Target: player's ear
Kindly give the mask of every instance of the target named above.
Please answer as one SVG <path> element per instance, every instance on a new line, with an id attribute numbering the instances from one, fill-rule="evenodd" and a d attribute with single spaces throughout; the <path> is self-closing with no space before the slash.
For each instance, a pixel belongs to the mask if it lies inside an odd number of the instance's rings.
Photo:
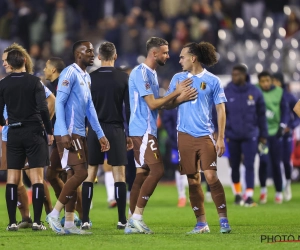
<path id="1" fill-rule="evenodd" d="M 117 54 L 115 54 L 114 57 L 114 61 L 118 60 L 117 59 Z"/>
<path id="2" fill-rule="evenodd" d="M 101 62 L 101 55 L 99 53 L 98 58 Z"/>

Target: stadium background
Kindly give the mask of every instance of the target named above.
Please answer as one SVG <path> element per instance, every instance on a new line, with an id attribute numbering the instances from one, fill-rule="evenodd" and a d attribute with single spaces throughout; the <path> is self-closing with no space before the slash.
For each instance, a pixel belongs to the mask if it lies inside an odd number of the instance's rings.
<path id="1" fill-rule="evenodd" d="M 148 0 L 26 0 L 0 0 L 0 54 L 11 42 L 17 42 L 23 45 L 29 52 L 34 61 L 35 67 L 35 74 L 43 79 L 43 70 L 46 60 L 51 56 L 59 56 L 65 61 L 67 65 L 73 62 L 71 51 L 73 42 L 80 39 L 90 40 L 93 44 L 96 52 L 101 42 L 107 40 L 116 44 L 118 56 L 116 66 L 128 71 L 136 65 L 144 61 L 145 55 L 145 43 L 150 36 L 158 36 L 167 40 L 170 45 L 170 58 L 165 66 L 157 69 L 162 96 L 170 81 L 171 77 L 182 69 L 178 63 L 181 47 L 186 43 L 192 41 L 198 42 L 207 41 L 211 43 L 217 48 L 219 63 L 208 70 L 220 77 L 225 85 L 229 81 L 232 67 L 238 63 L 245 63 L 248 67 L 252 82 L 257 83 L 256 74 L 264 70 L 268 70 L 272 73 L 283 72 L 287 82 L 291 83 L 291 90 L 298 98 L 300 94 L 300 63 L 299 59 L 300 15 L 300 0 Z M 169 180 L 173 179 L 174 167 L 170 163 L 168 140 L 165 129 L 161 125 L 159 130 L 161 149 L 164 156 L 166 172 L 165 179 Z M 230 183 L 227 160 L 223 158 L 219 162 L 225 167 L 219 168 L 221 180 L 226 184 Z M 100 66 L 101 62 L 96 60 L 90 71 Z M 4 70 L 1 66 L 0 77 L 4 77 Z"/>

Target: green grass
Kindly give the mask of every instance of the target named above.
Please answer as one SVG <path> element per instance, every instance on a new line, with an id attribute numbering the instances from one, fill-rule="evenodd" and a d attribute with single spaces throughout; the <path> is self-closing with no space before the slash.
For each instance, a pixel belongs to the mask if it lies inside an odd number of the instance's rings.
<path id="1" fill-rule="evenodd" d="M 0 195 L 1 199 L 0 206 L 0 249 L 49 249 L 53 250 L 58 249 L 68 250 L 81 249 L 153 249 L 233 249 L 300 249 L 300 243 L 283 243 L 269 244 L 265 242 L 261 243 L 261 235 L 294 235 L 297 241 L 300 234 L 299 217 L 299 207 L 300 201 L 299 184 L 293 184 L 293 200 L 278 206 L 273 203 L 274 192 L 273 188 L 269 187 L 269 199 L 268 204 L 252 208 L 233 206 L 233 196 L 230 188 L 226 188 L 229 221 L 232 228 L 232 233 L 224 235 L 219 233 L 219 227 L 217 213 L 213 204 L 205 204 L 207 219 L 211 230 L 211 234 L 185 236 L 185 232 L 191 231 L 196 221 L 191 207 L 177 208 L 177 194 L 175 186 L 160 184 L 151 198 L 145 211 L 144 219 L 147 224 L 155 233 L 154 235 L 124 235 L 123 231 L 118 231 L 116 227 L 117 217 L 117 209 L 107 209 L 105 187 L 97 184 L 94 193 L 93 208 L 90 215 L 93 222 L 93 235 L 83 236 L 58 236 L 49 229 L 43 232 L 33 232 L 29 229 L 24 229 L 17 232 L 7 232 L 5 229 L 8 222 L 4 196 L 5 186 L 0 186 Z M 258 189 L 254 197 L 258 199 Z M 55 201 L 52 191 L 53 204 Z M 17 211 L 18 219 L 20 219 L 19 212 Z"/>

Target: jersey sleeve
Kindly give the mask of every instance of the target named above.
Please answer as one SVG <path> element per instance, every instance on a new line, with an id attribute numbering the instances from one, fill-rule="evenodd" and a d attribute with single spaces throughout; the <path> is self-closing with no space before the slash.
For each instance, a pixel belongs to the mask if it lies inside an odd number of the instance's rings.
<path id="1" fill-rule="evenodd" d="M 177 78 L 175 74 L 173 77 L 174 78 L 172 78 L 168 88 L 165 94 L 165 96 L 169 95 L 170 94 L 176 90 L 176 83 L 179 82 L 178 77 Z"/>
<path id="2" fill-rule="evenodd" d="M 225 97 L 224 89 L 221 82 L 219 78 L 218 77 L 214 84 L 213 95 L 213 100 L 215 105 L 222 103 L 227 102 L 226 95 Z"/>
<path id="3" fill-rule="evenodd" d="M 152 88 L 151 87 L 151 83 L 147 75 L 146 69 L 145 68 L 141 68 L 136 70 L 134 78 L 135 85 L 141 97 L 153 94 Z"/>
<path id="4" fill-rule="evenodd" d="M 69 95 L 73 85 L 76 79 L 75 80 L 74 68 L 70 66 L 71 67 L 66 68 L 61 74 L 59 78 L 57 89 L 57 92 L 62 92 L 68 95 Z"/>
<path id="5" fill-rule="evenodd" d="M 50 96 L 52 92 L 41 82 L 41 83 L 43 86 L 45 91 L 46 99 Z"/>

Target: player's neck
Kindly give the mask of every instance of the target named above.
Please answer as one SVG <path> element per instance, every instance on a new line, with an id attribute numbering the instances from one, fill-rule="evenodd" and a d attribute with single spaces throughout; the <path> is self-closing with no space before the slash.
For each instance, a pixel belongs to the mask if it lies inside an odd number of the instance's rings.
<path id="1" fill-rule="evenodd" d="M 115 61 L 114 60 L 108 61 L 101 60 L 101 67 L 114 67 L 114 63 Z"/>
<path id="2" fill-rule="evenodd" d="M 191 71 L 189 72 L 193 75 L 196 75 L 202 73 L 204 69 L 201 65 L 201 64 L 197 65 L 194 65 Z"/>
<path id="3" fill-rule="evenodd" d="M 83 64 L 83 63 L 79 61 L 75 61 L 75 62 L 85 73 L 87 66 Z"/>
<path id="4" fill-rule="evenodd" d="M 23 71 L 23 68 L 19 68 L 21 69 L 16 69 L 12 70 L 12 73 L 21 73 L 26 71 Z"/>
<path id="5" fill-rule="evenodd" d="M 52 82 L 56 80 L 59 76 L 59 74 L 55 73 L 57 74 L 53 74 L 51 77 L 50 81 Z"/>
<path id="6" fill-rule="evenodd" d="M 148 65 L 147 66 L 153 70 L 155 70 L 157 66 L 157 63 L 153 60 L 152 60 L 147 57 L 144 62 L 144 64 Z"/>

